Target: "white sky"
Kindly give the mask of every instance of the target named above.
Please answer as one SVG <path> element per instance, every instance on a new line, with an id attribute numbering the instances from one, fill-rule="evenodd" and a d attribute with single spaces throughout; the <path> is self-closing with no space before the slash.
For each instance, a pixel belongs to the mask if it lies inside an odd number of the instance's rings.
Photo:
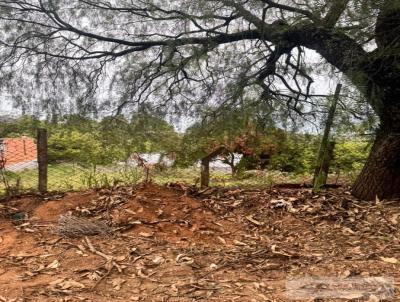
<path id="1" fill-rule="evenodd" d="M 312 85 L 315 94 L 333 94 L 337 83 L 338 83 L 339 79 L 338 77 L 330 77 L 326 75 L 330 73 L 328 69 L 325 75 L 317 74 L 319 75 L 314 74 L 313 77 L 315 81 Z M 3 95 L 0 99 L 0 116 L 10 116 L 14 117 L 22 115 L 22 110 L 19 108 L 14 108 L 12 105 L 12 95 Z M 194 119 L 189 116 L 183 116 L 179 121 L 175 121 L 174 124 L 175 127 L 178 132 L 182 132 L 195 121 Z M 317 63 L 321 61 L 321 57 L 315 52 L 311 50 L 306 50 L 305 54 L 306 56 L 306 61 L 312 63 Z M 37 115 L 38 112 L 38 108 L 31 108 L 26 111 L 26 114 L 33 114 Z M 339 73 L 337 76 L 341 76 Z"/>

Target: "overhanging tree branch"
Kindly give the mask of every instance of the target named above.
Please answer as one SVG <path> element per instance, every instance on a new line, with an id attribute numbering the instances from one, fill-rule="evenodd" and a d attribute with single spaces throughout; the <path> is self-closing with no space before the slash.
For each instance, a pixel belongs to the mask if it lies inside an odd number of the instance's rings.
<path id="1" fill-rule="evenodd" d="M 332 0 L 331 6 L 327 14 L 324 18 L 323 23 L 325 27 L 330 28 L 334 27 L 339 20 L 346 8 L 350 1 L 351 0 Z"/>

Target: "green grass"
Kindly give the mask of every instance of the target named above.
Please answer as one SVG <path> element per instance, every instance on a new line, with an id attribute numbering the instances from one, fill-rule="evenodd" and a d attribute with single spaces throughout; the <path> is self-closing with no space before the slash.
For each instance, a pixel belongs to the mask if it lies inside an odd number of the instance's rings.
<path id="1" fill-rule="evenodd" d="M 249 172 L 234 176 L 233 175 L 214 171 L 210 173 L 210 186 L 215 186 L 234 187 L 239 186 L 244 187 L 271 186 L 278 183 L 300 183 L 310 181 L 310 176 L 304 175 L 297 175 L 279 172 L 280 171 L 276 171 L 253 173 Z M 160 172 L 154 175 L 154 180 L 156 183 L 163 184 L 170 182 L 183 182 L 192 185 L 199 184 L 200 169 L 196 168 L 189 168 L 185 169 L 170 169 L 163 172 Z"/>
<path id="2" fill-rule="evenodd" d="M 118 184 L 134 184 L 143 180 L 143 170 L 136 168 L 124 168 L 123 166 L 103 167 L 99 167 L 95 170 L 75 164 L 68 163 L 52 164 L 48 166 L 48 191 L 74 191 L 92 188 L 109 187 Z M 276 171 L 246 172 L 236 176 L 224 173 L 213 171 L 210 176 L 210 186 L 238 187 L 269 187 L 281 183 L 310 183 L 312 178 L 311 175 L 298 175 Z M 151 178 L 155 183 L 162 184 L 173 182 L 180 182 L 192 185 L 199 185 L 199 180 L 200 172 L 199 168 L 188 168 L 184 169 L 173 168 L 162 171 L 151 171 Z M 38 186 L 38 170 L 27 170 L 17 173 L 7 172 L 7 178 L 11 187 L 15 187 L 19 178 L 19 188 L 12 190 L 12 194 L 23 193 L 29 191 L 36 191 Z M 6 193 L 4 183 L 0 181 L 0 196 Z M 342 183 L 348 181 L 349 177 L 343 174 L 341 178 Z M 335 177 L 330 176 L 330 183 L 335 182 Z"/>
<path id="3" fill-rule="evenodd" d="M 108 187 L 120 183 L 136 183 L 142 178 L 142 172 L 134 168 L 124 169 L 121 167 L 102 167 L 95 170 L 88 168 L 86 168 L 76 164 L 64 163 L 60 164 L 50 164 L 48 167 L 48 191 L 63 191 L 80 190 L 99 187 Z M 38 172 L 37 168 L 32 170 L 27 170 L 15 173 L 13 172 L 5 172 L 10 186 L 16 190 L 17 183 L 19 183 L 18 193 L 37 190 L 38 186 Z M 0 195 L 4 195 L 6 192 L 4 183 L 0 181 Z"/>

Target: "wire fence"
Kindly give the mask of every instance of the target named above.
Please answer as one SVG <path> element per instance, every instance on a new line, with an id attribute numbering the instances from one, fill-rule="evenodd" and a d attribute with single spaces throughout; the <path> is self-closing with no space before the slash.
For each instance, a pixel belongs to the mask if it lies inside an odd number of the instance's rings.
<path id="1" fill-rule="evenodd" d="M 72 132 L 65 131 L 63 136 L 55 135 L 49 130 L 36 128 L 26 131 L 31 135 L 14 135 L 0 139 L 0 199 L 7 197 L 31 193 L 60 192 L 86 190 L 85 189 L 111 187 L 117 185 L 129 185 L 151 180 L 163 184 L 171 182 L 189 182 L 196 185 L 200 183 L 200 166 L 196 165 L 187 169 L 168 169 L 174 167 L 175 158 L 173 154 L 151 153 L 140 154 L 131 150 L 121 154 L 117 148 L 121 146 L 96 144 L 88 151 L 87 145 L 78 142 L 82 137 L 75 138 Z M 219 183 L 225 186 L 225 175 L 227 167 L 220 167 L 216 161 L 210 170 L 223 171 L 224 175 L 216 174 L 211 180 L 214 184 Z M 84 139 L 90 138 L 90 133 L 85 133 Z M 91 150 L 96 147 L 99 150 Z M 98 160 L 94 161 L 95 156 Z"/>
<path id="2" fill-rule="evenodd" d="M 14 196 L 26 193 L 35 192 L 55 192 L 77 190 L 81 190 L 91 188 L 106 187 L 121 184 L 134 184 L 146 177 L 146 167 L 144 162 L 140 157 L 131 156 L 126 161 L 112 161 L 105 165 L 88 165 L 76 160 L 54 156 L 56 150 L 51 150 L 57 147 L 47 145 L 47 140 L 49 135 L 45 129 L 37 129 L 37 137 L 24 136 L 5 138 L 0 138 L 0 198 L 10 196 Z M 52 153 L 51 157 L 47 156 Z"/>
<path id="3" fill-rule="evenodd" d="M 17 194 L 23 186 L 28 187 L 34 187 L 38 188 L 37 153 L 37 147 L 36 142 L 32 137 L 22 136 L 21 137 L 0 139 L 0 165 L 1 181 L 0 194 L 5 195 L 12 195 Z M 20 177 L 25 174 L 25 178 Z"/>
<path id="4" fill-rule="evenodd" d="M 237 175 L 232 173 L 232 167 L 217 158 L 213 162 L 208 161 L 209 168 L 204 168 L 200 160 L 188 167 L 180 167 L 176 162 L 176 156 L 173 152 L 159 151 L 162 153 L 137 153 L 136 150 L 166 150 L 162 149 L 140 148 L 135 144 L 142 142 L 134 140 L 134 143 L 125 144 L 124 138 L 119 138 L 117 130 L 104 133 L 99 131 L 103 136 L 99 139 L 88 129 L 79 132 L 64 128 L 62 124 L 58 129 L 54 130 L 54 126 L 44 130 L 42 124 L 34 128 L 29 126 L 18 131 L 8 131 L 12 128 L 7 125 L 3 127 L 3 133 L 9 133 L 7 137 L 0 138 L 0 200 L 5 197 L 21 195 L 27 193 L 36 193 L 76 191 L 97 188 L 111 187 L 117 185 L 128 185 L 150 180 L 160 184 L 175 182 L 183 182 L 195 185 L 204 185 L 205 170 L 212 186 L 235 186 L 239 185 L 250 186 L 271 186 L 276 183 L 286 183 L 290 182 L 303 183 L 309 181 L 309 174 L 291 175 L 285 172 L 273 170 L 269 171 L 255 170 L 245 171 Z M 337 173 L 335 183 L 337 183 L 339 178 Z M 345 180 L 350 178 L 345 174 Z"/>

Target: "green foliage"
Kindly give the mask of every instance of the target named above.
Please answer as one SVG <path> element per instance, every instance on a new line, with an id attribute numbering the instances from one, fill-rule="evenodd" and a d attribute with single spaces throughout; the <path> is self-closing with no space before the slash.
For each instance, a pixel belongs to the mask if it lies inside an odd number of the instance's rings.
<path id="1" fill-rule="evenodd" d="M 161 117 L 147 113 L 140 113 L 134 115 L 131 120 L 131 127 L 132 131 L 131 134 L 135 136 L 137 142 L 143 144 L 139 145 L 141 149 L 136 151 L 151 153 L 156 152 L 166 152 L 164 151 L 172 152 L 176 151 L 180 141 L 180 137 L 175 131 L 174 127 L 163 119 Z"/>
<path id="2" fill-rule="evenodd" d="M 36 129 L 40 126 L 44 124 L 38 120 L 38 119 L 32 116 L 23 116 L 16 119 L 10 119 L 6 118 L 0 122 L 0 138 L 11 137 L 17 137 L 25 135 L 31 137 L 36 137 Z"/>
<path id="3" fill-rule="evenodd" d="M 133 116 L 130 121 L 123 117 L 105 117 L 99 122 L 89 119 L 77 116 L 70 116 L 55 124 L 50 125 L 49 150 L 49 158 L 52 162 L 61 161 L 65 161 L 76 162 L 83 165 L 94 167 L 101 165 L 107 165 L 119 161 L 126 161 L 133 152 L 171 152 L 177 144 L 179 145 L 179 136 L 171 125 L 159 117 L 148 114 L 138 114 Z"/>
<path id="4" fill-rule="evenodd" d="M 0 137 L 18 137 L 25 135 L 35 138 L 38 126 L 48 128 L 49 137 L 48 142 L 48 153 L 50 163 L 63 162 L 72 162 L 92 168 L 101 165 L 106 165 L 120 161 L 126 161 L 133 152 L 145 153 L 157 152 L 164 153 L 172 153 L 176 151 L 181 138 L 172 125 L 167 122 L 161 117 L 150 113 L 143 112 L 136 114 L 129 120 L 121 116 L 113 117 L 105 117 L 100 121 L 75 114 L 53 119 L 52 123 L 39 120 L 31 116 L 24 116 L 17 119 L 4 119 L 0 124 Z"/>
<path id="5" fill-rule="evenodd" d="M 119 184 L 126 185 L 130 185 L 138 183 L 142 179 L 143 175 L 142 171 L 136 168 L 125 168 L 127 169 L 122 169 L 114 173 L 107 172 L 107 171 L 103 172 L 99 172 L 91 170 L 86 171 L 82 174 L 80 179 L 82 183 L 85 187 L 92 188 L 106 188 L 114 186 Z"/>
<path id="6" fill-rule="evenodd" d="M 268 169 L 286 172 L 293 172 L 299 174 L 312 172 L 314 168 L 314 164 L 318 148 L 318 140 L 316 136 L 307 135 L 289 134 L 285 138 L 280 144 L 278 152 L 274 155 L 273 155 Z"/>
<path id="7" fill-rule="evenodd" d="M 243 156 L 237 165 L 237 168 L 236 166 L 239 175 L 241 174 L 245 171 L 252 167 L 257 167 L 257 166 L 259 162 L 256 156 Z"/>
<path id="8" fill-rule="evenodd" d="M 48 142 L 48 154 L 50 162 L 62 161 L 69 162 L 76 162 L 85 165 L 93 166 L 111 163 L 113 159 L 110 153 L 102 145 L 100 140 L 92 133 L 84 133 L 77 130 L 56 130 L 51 133 Z"/>
<path id="9" fill-rule="evenodd" d="M 272 157 L 271 162 L 268 168 L 272 170 L 277 170 L 287 172 L 292 172 L 298 174 L 313 173 L 320 140 L 318 136 L 306 135 L 297 135 L 293 134 L 286 137 L 277 153 Z M 335 146 L 333 160 L 331 164 L 331 172 L 338 171 L 348 172 L 361 170 L 369 154 L 369 143 L 355 139 L 347 139 L 338 141 Z"/>
<path id="10" fill-rule="evenodd" d="M 216 112 L 212 112 L 203 121 L 195 124 L 187 129 L 182 139 L 182 142 L 178 156 L 178 165 L 183 166 L 187 166 L 202 158 L 222 145 L 230 152 L 235 153 L 239 153 L 248 155 L 247 161 L 254 161 L 255 165 L 259 165 L 260 160 L 259 155 L 264 153 L 267 154 L 274 152 L 281 131 L 274 128 L 273 123 L 268 116 L 263 104 L 255 104 L 249 100 L 245 100 L 239 105 L 232 107 L 222 108 Z M 244 159 L 240 166 L 248 167 Z"/>
<path id="11" fill-rule="evenodd" d="M 357 171 L 357 172 L 361 170 L 368 156 L 370 149 L 370 145 L 368 142 L 359 140 L 344 140 L 337 143 L 335 149 L 334 155 L 334 159 L 332 165 L 335 169 L 346 172 Z"/>
<path id="12" fill-rule="evenodd" d="M 199 123 L 197 123 L 187 129 L 183 137 L 182 142 L 178 156 L 178 164 L 185 166 L 189 165 L 205 156 L 216 148 L 222 145 L 229 147 L 239 136 L 245 129 L 248 118 L 237 110 L 231 110 L 227 111 L 222 111 L 222 115 L 215 118 L 206 119 Z"/>

